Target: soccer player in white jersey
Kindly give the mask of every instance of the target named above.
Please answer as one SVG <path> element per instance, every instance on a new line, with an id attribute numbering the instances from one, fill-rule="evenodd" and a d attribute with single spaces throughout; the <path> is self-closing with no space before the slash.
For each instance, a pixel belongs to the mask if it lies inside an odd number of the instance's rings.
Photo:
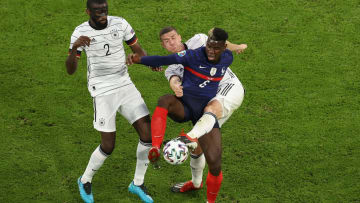
<path id="1" fill-rule="evenodd" d="M 186 134 L 192 138 L 198 138 L 205 134 L 217 133 L 213 129 L 215 122 L 218 122 L 220 128 L 225 123 L 236 109 L 239 108 L 243 100 L 245 91 L 241 83 L 234 73 L 228 68 L 223 78 L 220 82 L 217 94 L 208 104 L 205 108 L 203 112 L 211 112 L 212 115 L 207 113 L 202 116 L 191 131 Z M 160 32 L 161 45 L 170 52 L 174 53 L 182 51 L 186 49 L 195 49 L 206 45 L 208 36 L 204 34 L 197 34 L 195 35 L 185 43 L 181 43 L 181 36 L 174 27 L 165 27 Z M 172 188 L 172 192 L 184 192 L 199 189 L 203 186 L 202 180 L 203 172 L 205 165 L 205 158 L 200 147 L 199 147 L 191 153 L 190 163 L 192 175 L 192 180 L 186 182 L 175 184 Z M 179 98 L 183 95 L 181 80 L 183 75 L 184 67 L 179 64 L 174 65 L 170 65 L 166 70 L 165 74 L 170 83 L 170 87 Z M 247 44 L 234 44 L 227 41 L 227 49 L 239 53 L 243 52 L 247 48 Z M 211 35 L 212 30 L 210 30 L 208 35 Z"/>
<path id="2" fill-rule="evenodd" d="M 115 119 L 117 112 L 124 116 L 128 121 L 136 130 L 139 135 L 139 141 L 136 154 L 137 158 L 136 168 L 134 178 L 128 188 L 130 192 L 136 194 L 145 202 L 149 203 L 153 202 L 152 198 L 148 195 L 144 183 L 144 178 L 148 165 L 149 161 L 147 157 L 151 144 L 150 118 L 148 109 L 140 93 L 136 88 L 130 78 L 127 70 L 125 53 L 123 43 L 125 41 L 132 51 L 142 56 L 147 54 L 141 47 L 138 42 L 134 31 L 128 22 L 124 19 L 120 17 L 108 16 L 108 5 L 106 0 L 87 0 L 87 9 L 86 11 L 90 18 L 89 20 L 76 27 L 71 37 L 70 51 L 66 62 L 67 72 L 71 75 L 76 71 L 78 62 L 82 51 L 86 51 L 87 61 L 87 67 L 88 89 L 93 99 L 94 111 L 94 117 L 93 124 L 95 129 L 101 133 L 101 143 L 92 154 L 83 175 L 78 178 L 78 185 L 81 197 L 86 202 L 94 202 L 93 194 L 91 189 L 92 179 L 94 175 L 113 151 L 115 145 L 116 131 Z"/>

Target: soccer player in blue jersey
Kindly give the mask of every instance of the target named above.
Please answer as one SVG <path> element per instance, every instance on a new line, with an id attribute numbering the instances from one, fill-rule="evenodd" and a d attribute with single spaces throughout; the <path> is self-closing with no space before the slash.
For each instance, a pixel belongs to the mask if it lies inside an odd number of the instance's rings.
<path id="1" fill-rule="evenodd" d="M 205 108 L 204 111 L 211 112 L 216 115 L 220 128 L 224 125 L 231 116 L 234 111 L 240 107 L 244 98 L 245 89 L 237 76 L 232 71 L 229 67 L 219 85 L 216 96 L 211 100 Z M 181 36 L 174 27 L 170 26 L 160 30 L 159 35 L 162 47 L 173 54 L 188 49 L 196 49 L 205 46 L 208 38 L 207 35 L 200 33 L 196 34 L 184 43 L 182 43 Z M 200 189 L 204 186 L 202 182 L 203 170 L 205 167 L 205 157 L 200 147 L 198 147 L 190 153 L 191 180 L 174 184 L 170 189 L 174 192 L 186 192 Z M 184 66 L 180 64 L 174 64 L 167 67 L 165 75 L 169 82 L 171 88 L 177 97 L 182 97 L 183 91 L 181 82 L 183 77 Z M 204 114 L 187 135 L 200 137 L 208 133 L 210 134 L 214 131 L 213 128 L 215 121 L 214 117 L 208 114 Z M 226 40 L 227 49 L 238 54 L 242 53 L 247 48 L 247 44 L 234 44 Z M 210 29 L 208 33 L 211 35 L 214 29 Z M 155 151 L 155 156 L 157 151 L 153 148 L 151 152 Z"/>
<path id="2" fill-rule="evenodd" d="M 232 53 L 226 49 L 226 42 L 228 35 L 225 31 L 219 28 L 215 28 L 207 40 L 206 47 L 202 47 L 195 50 L 186 50 L 167 56 L 140 56 L 137 54 L 130 54 L 128 58 L 128 64 L 139 63 L 150 66 L 157 67 L 162 65 L 179 64 L 184 65 L 184 72 L 182 84 L 183 88 L 183 97 L 177 97 L 174 95 L 165 95 L 159 98 L 157 106 L 152 117 L 151 123 L 152 139 L 153 149 L 158 150 L 160 147 L 165 133 L 167 116 L 177 122 L 182 122 L 191 121 L 194 125 L 204 113 L 214 117 L 215 121 L 217 120 L 215 115 L 210 112 L 203 111 L 210 100 L 216 95 L 219 83 L 223 77 L 227 69 L 231 64 L 233 60 Z M 222 180 L 221 161 L 221 135 L 218 123 L 215 122 L 211 135 L 207 134 L 199 138 L 198 141 L 203 151 L 209 168 L 209 171 L 206 182 L 207 186 L 207 201 L 211 203 L 215 202 L 216 197 L 220 189 Z M 182 135 L 193 142 L 197 140 L 183 134 Z M 150 153 L 149 159 L 152 158 Z"/>

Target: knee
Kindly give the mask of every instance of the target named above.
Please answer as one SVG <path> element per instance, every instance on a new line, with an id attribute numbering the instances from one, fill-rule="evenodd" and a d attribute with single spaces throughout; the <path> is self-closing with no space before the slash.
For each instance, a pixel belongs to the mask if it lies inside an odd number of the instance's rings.
<path id="1" fill-rule="evenodd" d="M 216 100 L 214 100 L 210 102 L 204 109 L 204 113 L 207 112 L 214 113 L 212 114 L 216 115 L 217 119 L 221 118 L 222 116 L 222 106 L 220 102 Z"/>
<path id="2" fill-rule="evenodd" d="M 158 102 L 158 106 L 164 108 L 168 109 L 169 105 L 174 98 L 174 95 L 171 95 L 167 94 L 169 95 L 164 95 L 159 98 Z"/>
<path id="3" fill-rule="evenodd" d="M 114 143 L 108 142 L 102 142 L 100 146 L 102 151 L 108 155 L 111 155 L 115 147 Z"/>
<path id="4" fill-rule="evenodd" d="M 209 167 L 212 166 L 216 167 L 221 165 L 221 153 L 217 153 L 219 154 L 212 154 L 207 156 L 206 158 L 207 164 L 208 162 Z"/>
<path id="5" fill-rule="evenodd" d="M 151 143 L 151 125 L 150 116 L 148 115 L 136 121 L 133 125 L 133 126 L 137 132 L 140 138 L 140 140 L 146 143 Z"/>

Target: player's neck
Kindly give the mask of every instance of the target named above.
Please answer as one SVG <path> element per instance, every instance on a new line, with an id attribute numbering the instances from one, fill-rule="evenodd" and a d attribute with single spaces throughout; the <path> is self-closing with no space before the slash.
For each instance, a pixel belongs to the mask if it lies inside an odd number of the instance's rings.
<path id="1" fill-rule="evenodd" d="M 215 61 L 211 61 L 207 60 L 212 64 L 218 64 L 220 61 L 220 59 L 219 59 Z"/>
<path id="2" fill-rule="evenodd" d="M 184 49 L 182 50 L 187 50 L 188 48 L 188 46 L 184 43 L 182 43 Z"/>
<path id="3" fill-rule="evenodd" d="M 106 28 L 108 24 L 108 22 L 106 22 L 106 24 L 95 23 L 91 18 L 88 22 L 91 27 L 96 30 L 102 30 Z"/>
<path id="4" fill-rule="evenodd" d="M 186 45 L 187 44 L 181 43 L 181 46 L 177 47 L 180 48 L 175 52 L 180 52 L 188 49 Z"/>

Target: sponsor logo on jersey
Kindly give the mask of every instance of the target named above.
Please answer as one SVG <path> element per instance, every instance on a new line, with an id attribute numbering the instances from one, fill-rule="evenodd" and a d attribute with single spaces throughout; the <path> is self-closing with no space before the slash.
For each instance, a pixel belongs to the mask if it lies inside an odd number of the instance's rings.
<path id="1" fill-rule="evenodd" d="M 177 53 L 178 55 L 178 56 L 182 57 L 186 55 L 186 50 L 184 50 L 182 51 Z"/>
<path id="2" fill-rule="evenodd" d="M 203 69 L 208 67 L 199 66 L 200 69 Z"/>
<path id="3" fill-rule="evenodd" d="M 118 32 L 117 29 L 113 29 L 113 31 L 112 29 L 110 33 L 112 38 L 115 39 L 119 39 L 120 37 Z"/>
<path id="4" fill-rule="evenodd" d="M 94 39 L 93 37 L 91 40 L 91 43 L 95 43 L 96 41 L 95 37 Z"/>
<path id="5" fill-rule="evenodd" d="M 225 69 L 224 68 L 226 67 L 223 67 L 221 73 L 221 75 L 224 75 L 225 73 Z"/>
<path id="6" fill-rule="evenodd" d="M 215 67 L 212 67 L 210 71 L 210 75 L 213 76 L 216 74 L 217 70 Z"/>

